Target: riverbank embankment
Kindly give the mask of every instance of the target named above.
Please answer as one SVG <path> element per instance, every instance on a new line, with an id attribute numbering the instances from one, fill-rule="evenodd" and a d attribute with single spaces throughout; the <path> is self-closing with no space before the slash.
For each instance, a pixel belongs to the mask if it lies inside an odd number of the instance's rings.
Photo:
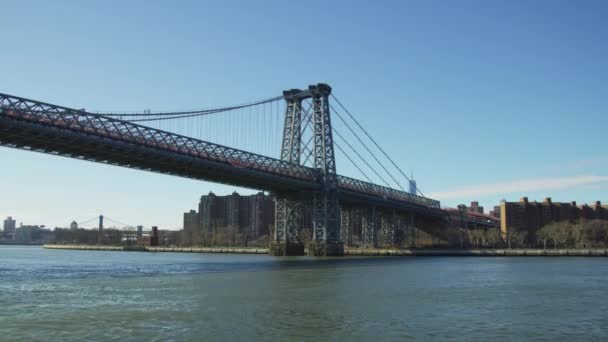
<path id="1" fill-rule="evenodd" d="M 390 249 L 368 248 L 348 248 L 344 250 L 346 255 L 373 256 L 471 256 L 475 257 L 488 256 L 496 257 L 499 256 L 572 256 L 608 256 L 608 249 Z"/>
<path id="2" fill-rule="evenodd" d="M 139 246 L 116 246 L 94 245 L 62 245 L 48 244 L 43 246 L 44 248 L 51 249 L 83 250 L 114 251 L 128 251 L 151 252 L 165 252 L 188 253 L 214 253 L 237 254 L 269 254 L 269 248 L 249 248 L 227 247 L 161 247 Z"/>
<path id="3" fill-rule="evenodd" d="M 471 256 L 475 257 L 486 256 L 490 256 L 494 257 L 503 256 L 511 257 L 516 256 L 575 256 L 579 257 L 584 256 L 608 256 L 608 249 L 393 249 L 371 248 L 345 248 L 345 255 L 354 256 Z M 189 253 L 212 253 L 235 254 L 269 254 L 269 248 L 225 247 L 171 247 L 115 246 L 93 245 L 59 245 L 49 244 L 42 247 L 49 249 L 80 250 L 121 251 L 162 252 Z"/>

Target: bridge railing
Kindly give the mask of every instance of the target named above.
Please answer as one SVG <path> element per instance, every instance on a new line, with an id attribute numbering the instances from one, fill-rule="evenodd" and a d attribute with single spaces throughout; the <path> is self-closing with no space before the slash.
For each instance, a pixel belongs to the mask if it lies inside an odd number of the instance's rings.
<path id="1" fill-rule="evenodd" d="M 385 199 L 410 203 L 426 207 L 435 208 L 440 209 L 440 203 L 439 201 L 401 191 L 352 178 L 341 176 L 337 177 L 338 186 L 346 190 L 364 193 L 380 197 L 380 198 Z"/>
<path id="2" fill-rule="evenodd" d="M 168 151 L 228 164 L 234 167 L 251 169 L 294 178 L 315 181 L 317 176 L 314 169 L 273 158 L 208 142 L 148 127 L 125 121 L 87 112 L 3 94 L 0 94 L 0 116 L 5 116 L 13 119 L 86 134 L 96 135 L 101 137 L 119 141 Z"/>

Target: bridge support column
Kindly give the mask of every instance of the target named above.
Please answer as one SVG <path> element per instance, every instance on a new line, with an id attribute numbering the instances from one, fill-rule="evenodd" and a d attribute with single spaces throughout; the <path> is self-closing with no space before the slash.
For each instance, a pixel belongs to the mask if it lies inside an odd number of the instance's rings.
<path id="1" fill-rule="evenodd" d="M 275 227 L 274 238 L 270 245 L 270 254 L 277 256 L 293 256 L 305 254 L 304 245 L 299 236 L 301 230 L 303 205 L 295 194 L 277 194 L 275 202 Z M 296 89 L 284 91 L 284 95 L 287 103 L 284 121 L 283 134 L 281 150 L 281 160 L 287 161 L 299 165 L 301 156 L 301 137 L 302 131 L 301 127 L 302 105 L 302 98 L 297 96 L 301 91 Z"/>
<path id="2" fill-rule="evenodd" d="M 308 247 L 308 254 L 316 256 L 344 256 L 344 246 L 340 238 L 340 225 L 339 210 L 336 190 L 315 194 L 313 201 L 313 238 Z"/>
<path id="3" fill-rule="evenodd" d="M 383 246 L 388 247 L 394 247 L 395 243 L 395 232 L 396 214 L 394 210 L 389 213 L 382 213 L 382 242 Z"/>
<path id="4" fill-rule="evenodd" d="M 417 246 L 417 238 L 415 222 L 415 217 L 413 213 L 410 213 L 410 219 L 409 223 L 408 228 L 410 231 L 411 244 L 410 247 L 412 248 L 416 248 Z"/>
<path id="5" fill-rule="evenodd" d="M 340 239 L 339 206 L 338 201 L 337 180 L 333 136 L 330 115 L 329 96 L 332 88 L 326 84 L 310 85 L 307 91 L 302 91 L 294 89 L 283 92 L 287 105 L 285 116 L 281 154 L 281 160 L 301 165 L 302 123 L 302 100 L 312 98 L 313 156 L 313 168 L 318 171 L 320 188 L 313 193 L 313 238 L 308 247 L 309 254 L 317 256 L 340 256 L 344 254 L 343 245 Z M 295 211 L 291 208 L 289 203 L 277 199 L 277 211 L 275 246 L 271 248 L 271 254 L 279 254 L 288 249 L 295 240 L 289 236 L 291 217 Z M 287 247 L 283 248 L 283 240 Z"/>
<path id="6" fill-rule="evenodd" d="M 352 212 L 351 208 L 340 206 L 340 241 L 346 246 L 351 245 L 352 241 L 351 242 L 352 236 Z"/>
<path id="7" fill-rule="evenodd" d="M 301 201 L 284 197 L 277 197 L 275 201 L 275 223 L 274 238 L 270 245 L 270 254 L 276 256 L 294 256 L 305 255 L 304 245 L 299 236 L 300 228 L 302 221 L 302 205 Z"/>
<path id="8" fill-rule="evenodd" d="M 362 229 L 362 238 L 363 246 L 371 248 L 376 247 L 375 231 L 376 219 L 376 208 L 371 206 L 363 216 Z"/>
<path id="9" fill-rule="evenodd" d="M 338 201 L 336 168 L 329 103 L 328 98 L 332 89 L 324 83 L 308 87 L 312 98 L 313 121 L 313 166 L 320 171 L 323 187 L 321 191 L 314 193 L 313 204 L 313 238 L 308 249 L 309 255 L 322 256 L 344 256 L 343 244 L 340 239 L 339 205 Z"/>

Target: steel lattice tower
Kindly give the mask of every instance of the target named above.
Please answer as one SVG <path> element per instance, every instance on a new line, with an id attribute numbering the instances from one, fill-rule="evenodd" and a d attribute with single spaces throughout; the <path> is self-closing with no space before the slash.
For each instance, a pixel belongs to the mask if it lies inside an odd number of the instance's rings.
<path id="1" fill-rule="evenodd" d="M 291 194 L 278 194 L 276 198 L 275 223 L 275 232 L 274 237 L 275 249 L 272 253 L 284 255 L 304 254 L 304 248 L 299 237 L 299 226 L 302 220 L 302 203 Z M 290 162 L 299 165 L 301 158 L 301 142 L 302 102 L 304 98 L 298 96 L 302 91 L 294 89 L 288 91 L 284 91 L 284 96 L 287 103 L 284 124 L 284 128 L 281 151 L 281 160 Z"/>
<path id="2" fill-rule="evenodd" d="M 310 85 L 307 91 L 295 89 L 284 91 L 284 96 L 287 103 L 284 125 L 281 153 L 281 159 L 299 165 L 301 160 L 302 130 L 302 101 L 306 99 L 312 99 L 313 155 L 313 168 L 319 172 L 320 190 L 314 192 L 312 197 L 313 215 L 313 242 L 308 246 L 309 254 L 318 255 L 343 255 L 343 246 L 340 240 L 340 224 L 335 156 L 328 97 L 331 93 L 331 87 L 325 84 Z M 303 253 L 303 246 L 298 233 L 302 219 L 302 210 L 304 201 L 296 194 L 277 194 L 276 205 L 276 226 L 275 231 L 273 253 L 287 255 Z"/>

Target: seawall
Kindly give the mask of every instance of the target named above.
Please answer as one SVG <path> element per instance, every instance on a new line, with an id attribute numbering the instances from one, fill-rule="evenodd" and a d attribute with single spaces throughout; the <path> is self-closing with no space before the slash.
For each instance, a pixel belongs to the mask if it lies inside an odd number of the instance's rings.
<path id="1" fill-rule="evenodd" d="M 515 256 L 608 256 L 608 249 L 408 249 L 354 248 L 348 248 L 344 250 L 346 255 L 375 256 L 470 256 L 476 257 L 485 256 L 490 256 L 494 257 L 501 256 L 506 256 L 510 257 Z"/>
<path id="2" fill-rule="evenodd" d="M 225 247 L 166 247 L 134 246 L 115 246 L 93 245 L 61 245 L 48 244 L 42 246 L 47 249 L 82 250 L 115 251 L 127 251 L 150 252 L 166 252 L 189 253 L 216 253 L 239 254 L 269 254 L 269 248 L 247 248 Z"/>
<path id="3" fill-rule="evenodd" d="M 518 256 L 563 256 L 575 256 L 579 257 L 583 256 L 587 257 L 592 256 L 608 256 L 608 249 L 393 249 L 371 248 L 345 248 L 345 255 L 354 256 L 452 256 L 473 257 L 490 256 L 494 257 L 503 256 L 513 257 Z M 120 246 L 86 245 L 59 245 L 49 244 L 42 247 L 49 249 L 80 250 L 121 251 L 162 252 L 189 253 L 213 253 L 236 254 L 269 254 L 269 248 L 210 247 L 166 247 Z"/>

